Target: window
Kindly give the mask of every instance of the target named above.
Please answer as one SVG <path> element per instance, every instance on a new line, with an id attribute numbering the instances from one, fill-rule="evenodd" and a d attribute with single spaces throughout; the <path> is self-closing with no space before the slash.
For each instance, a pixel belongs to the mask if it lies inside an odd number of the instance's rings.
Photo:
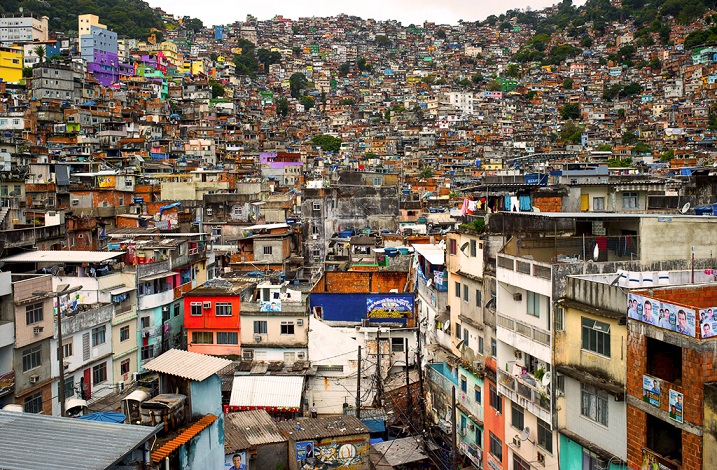
<path id="1" fill-rule="evenodd" d="M 490 402 L 490 406 L 499 413 L 502 413 L 503 408 L 502 405 L 502 396 L 498 395 L 496 387 L 490 384 L 489 390 L 490 396 L 489 398 Z"/>
<path id="2" fill-rule="evenodd" d="M 481 307 L 482 295 L 481 291 L 478 289 L 476 289 L 475 293 L 476 301 L 475 305 L 478 307 Z"/>
<path id="3" fill-rule="evenodd" d="M 140 318 L 140 326 L 142 329 L 151 327 L 150 326 L 150 318 L 149 316 L 145 316 Z"/>
<path id="4" fill-rule="evenodd" d="M 315 235 L 318 235 L 320 230 L 318 225 L 316 224 L 312 224 L 311 229 L 311 233 Z"/>
<path id="5" fill-rule="evenodd" d="M 563 307 L 559 307 L 555 310 L 555 314 L 554 318 L 555 324 L 554 326 L 556 331 L 565 331 L 565 310 Z"/>
<path id="6" fill-rule="evenodd" d="M 491 339 L 491 356 L 493 357 L 497 357 L 497 343 L 495 339 Z"/>
<path id="7" fill-rule="evenodd" d="M 130 359 L 124 359 L 120 364 L 120 371 L 121 375 L 128 374 L 130 370 Z"/>
<path id="8" fill-rule="evenodd" d="M 25 398 L 24 403 L 24 412 L 37 414 L 43 412 L 42 403 L 42 391 L 39 391 Z"/>
<path id="9" fill-rule="evenodd" d="M 652 338 L 646 337 L 646 374 L 671 382 L 677 382 L 681 385 L 682 377 L 682 358 L 683 356 L 681 347 Z"/>
<path id="10" fill-rule="evenodd" d="M 608 395 L 607 393 L 592 386 L 583 383 L 581 386 L 581 415 L 604 426 L 608 426 Z"/>
<path id="11" fill-rule="evenodd" d="M 391 338 L 391 344 L 392 352 L 404 352 L 404 338 Z"/>
<path id="12" fill-rule="evenodd" d="M 92 346 L 94 347 L 99 345 L 105 343 L 106 339 L 106 325 L 101 325 L 103 326 L 96 327 L 92 329 Z"/>
<path id="13" fill-rule="evenodd" d="M 513 456 L 513 470 L 531 470 L 531 467 L 529 463 L 524 460 L 520 457 L 514 451 Z"/>
<path id="14" fill-rule="evenodd" d="M 610 358 L 610 326 L 609 324 L 583 317 L 582 318 L 582 349 L 596 353 Z"/>
<path id="15" fill-rule="evenodd" d="M 527 290 L 527 312 L 528 314 L 536 317 L 540 317 L 540 313 L 541 295 Z"/>
<path id="16" fill-rule="evenodd" d="M 141 349 L 141 360 L 145 361 L 146 360 L 151 359 L 153 356 L 153 345 L 149 345 L 147 346 L 143 346 Z"/>
<path id="17" fill-rule="evenodd" d="M 192 332 L 192 344 L 213 344 L 213 332 Z"/>
<path id="18" fill-rule="evenodd" d="M 459 298 L 461 297 L 461 285 L 459 282 L 455 282 L 455 296 Z"/>
<path id="19" fill-rule="evenodd" d="M 191 302 L 190 305 L 190 315 L 193 316 L 201 316 L 202 314 L 202 303 L 200 302 Z"/>
<path id="20" fill-rule="evenodd" d="M 622 197 L 622 201 L 623 209 L 636 209 L 638 206 L 638 196 L 637 192 L 623 192 Z"/>
<path id="21" fill-rule="evenodd" d="M 120 342 L 123 342 L 129 340 L 130 332 L 129 326 L 124 326 L 120 328 L 119 336 Z"/>
<path id="22" fill-rule="evenodd" d="M 162 321 L 163 323 L 166 322 L 170 320 L 170 306 L 163 306 L 162 309 Z"/>
<path id="23" fill-rule="evenodd" d="M 489 432 L 490 443 L 489 444 L 489 449 L 490 453 L 500 461 L 502 461 L 502 441 L 491 432 Z"/>
<path id="24" fill-rule="evenodd" d="M 593 211 L 605 211 L 605 198 L 603 197 L 593 197 Z"/>
<path id="25" fill-rule="evenodd" d="M 173 316 L 176 317 L 180 315 L 181 305 L 178 303 L 173 306 Z"/>
<path id="26" fill-rule="evenodd" d="M 450 255 L 456 255 L 457 251 L 457 240 L 455 239 L 450 239 L 449 244 L 449 251 Z"/>
<path id="27" fill-rule="evenodd" d="M 312 206 L 314 211 L 320 211 L 321 209 L 321 203 L 319 202 L 313 202 L 313 204 Z"/>
<path id="28" fill-rule="evenodd" d="M 263 249 L 263 254 L 267 255 L 271 255 L 272 253 L 272 246 L 264 246 Z"/>
<path id="29" fill-rule="evenodd" d="M 460 387 L 462 392 L 467 392 L 467 380 L 465 376 L 461 375 L 460 380 Z"/>
<path id="30" fill-rule="evenodd" d="M 462 334 L 461 335 L 462 328 L 461 324 L 457 323 L 455 325 L 455 336 L 460 339 Z"/>
<path id="31" fill-rule="evenodd" d="M 254 321 L 254 334 L 267 334 L 267 321 Z"/>
<path id="32" fill-rule="evenodd" d="M 72 356 L 73 354 L 73 343 L 71 339 L 70 340 L 66 342 L 62 342 L 64 343 L 63 351 L 63 358 L 67 358 Z M 59 357 L 59 347 L 58 349 L 58 359 Z"/>
<path id="33" fill-rule="evenodd" d="M 221 344 L 238 345 L 238 332 L 217 332 L 216 334 L 217 344 Z"/>
<path id="34" fill-rule="evenodd" d="M 523 408 L 516 404 L 512 402 L 511 409 L 511 426 L 521 431 L 524 429 L 524 412 Z"/>
<path id="35" fill-rule="evenodd" d="M 470 240 L 470 256 L 472 257 L 476 257 L 477 253 L 477 245 L 476 240 Z"/>
<path id="36" fill-rule="evenodd" d="M 294 322 L 281 322 L 281 334 L 284 335 L 293 335 L 295 331 L 294 324 Z"/>
<path id="37" fill-rule="evenodd" d="M 74 378 L 74 376 L 68 376 L 70 377 L 65 377 L 65 397 L 66 399 L 75 395 Z M 58 380 L 58 387 L 57 392 L 58 398 L 59 400 L 60 389 L 60 385 Z"/>
<path id="38" fill-rule="evenodd" d="M 35 304 L 29 305 L 26 308 L 26 324 L 29 325 L 43 321 L 43 304 L 44 303 L 40 302 Z"/>
<path id="39" fill-rule="evenodd" d="M 93 367 L 92 370 L 93 384 L 97 384 L 103 382 L 107 380 L 107 368 L 106 363 L 99 364 Z"/>
<path id="40" fill-rule="evenodd" d="M 232 314 L 232 304 L 226 302 L 222 303 L 218 302 L 215 304 L 215 308 L 216 316 L 231 316 Z"/>
<path id="41" fill-rule="evenodd" d="M 477 338 L 478 346 L 478 350 L 479 354 L 484 354 L 484 340 L 482 336 L 478 336 Z"/>
<path id="42" fill-rule="evenodd" d="M 480 404 L 482 399 L 481 394 L 481 389 L 479 386 L 475 386 L 474 389 L 474 398 L 475 402 Z"/>
<path id="43" fill-rule="evenodd" d="M 37 346 L 32 348 L 29 348 L 23 351 L 23 373 L 28 371 L 36 368 L 41 365 L 41 346 Z"/>
<path id="44" fill-rule="evenodd" d="M 469 289 L 467 284 L 464 284 L 463 287 L 463 300 L 466 302 L 468 302 L 469 298 Z"/>
<path id="45" fill-rule="evenodd" d="M 607 462 L 596 454 L 590 451 L 586 448 L 583 448 L 583 460 L 582 470 L 600 470 L 608 468 Z"/>
<path id="46" fill-rule="evenodd" d="M 549 424 L 545 422 L 538 418 L 538 426 L 537 434 L 538 438 L 537 440 L 537 444 L 548 452 L 552 453 L 552 432 Z"/>

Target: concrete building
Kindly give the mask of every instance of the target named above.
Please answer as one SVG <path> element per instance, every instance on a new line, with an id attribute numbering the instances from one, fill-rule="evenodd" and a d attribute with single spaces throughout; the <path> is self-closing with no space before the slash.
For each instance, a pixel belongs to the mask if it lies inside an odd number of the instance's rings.
<path id="1" fill-rule="evenodd" d="M 48 24 L 49 18 L 46 16 L 40 16 L 31 14 L 9 15 L 5 14 L 0 19 L 0 42 L 2 45 L 19 44 L 37 41 L 48 41 Z"/>
<path id="2" fill-rule="evenodd" d="M 22 79 L 23 57 L 23 49 L 20 47 L 4 46 L 6 47 L 0 47 L 0 79 L 8 83 L 19 83 Z"/>

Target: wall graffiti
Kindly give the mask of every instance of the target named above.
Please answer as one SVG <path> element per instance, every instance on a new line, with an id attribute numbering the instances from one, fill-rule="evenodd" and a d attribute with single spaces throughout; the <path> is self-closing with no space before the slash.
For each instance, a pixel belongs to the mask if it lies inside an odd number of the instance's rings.
<path id="1" fill-rule="evenodd" d="M 304 461 L 304 469 L 309 468 L 313 470 L 325 470 L 342 468 L 350 470 L 368 468 L 368 442 L 362 440 L 349 442 L 341 442 L 331 441 L 323 443 L 316 443 L 314 450 L 314 462 L 313 467 L 308 461 Z"/>

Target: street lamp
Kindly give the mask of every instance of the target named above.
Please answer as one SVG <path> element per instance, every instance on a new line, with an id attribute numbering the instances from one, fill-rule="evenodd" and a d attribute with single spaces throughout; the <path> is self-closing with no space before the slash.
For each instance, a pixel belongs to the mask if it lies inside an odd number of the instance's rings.
<path id="1" fill-rule="evenodd" d="M 56 299 L 57 307 L 57 313 L 58 349 L 59 373 L 60 386 L 59 389 L 59 396 L 61 416 L 65 417 L 65 385 L 64 362 L 64 349 L 62 333 L 61 315 L 59 298 L 81 290 L 83 286 L 76 286 L 72 287 L 68 284 L 59 284 L 56 291 L 44 292 L 33 292 L 33 296 Z"/>

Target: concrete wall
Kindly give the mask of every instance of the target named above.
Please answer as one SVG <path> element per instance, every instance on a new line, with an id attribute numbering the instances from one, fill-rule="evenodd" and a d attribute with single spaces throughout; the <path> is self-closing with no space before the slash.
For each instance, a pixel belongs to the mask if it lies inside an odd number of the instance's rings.
<path id="1" fill-rule="evenodd" d="M 694 217 L 692 218 L 675 218 L 668 222 L 660 222 L 658 218 L 643 218 L 640 222 L 640 256 L 643 264 L 671 260 L 689 260 L 691 256 L 691 247 L 695 246 L 695 259 L 712 258 L 717 254 L 717 218 L 707 217 Z"/>
<path id="2" fill-rule="evenodd" d="M 359 434 L 351 436 L 332 437 L 319 439 L 314 440 L 314 454 L 318 461 L 314 469 L 317 470 L 327 470 L 335 468 L 340 468 L 348 470 L 368 470 L 371 466 L 369 458 L 370 447 L 369 434 Z M 299 467 L 296 458 L 296 452 L 289 452 L 289 469 L 295 469 Z M 289 449 L 296 449 L 296 441 L 289 440 Z"/>
<path id="3" fill-rule="evenodd" d="M 219 418 L 186 444 L 180 447 L 179 452 L 179 461 L 181 470 L 205 469 L 223 469 L 225 460 L 224 449 L 224 422 L 223 415 L 220 411 Z"/>

